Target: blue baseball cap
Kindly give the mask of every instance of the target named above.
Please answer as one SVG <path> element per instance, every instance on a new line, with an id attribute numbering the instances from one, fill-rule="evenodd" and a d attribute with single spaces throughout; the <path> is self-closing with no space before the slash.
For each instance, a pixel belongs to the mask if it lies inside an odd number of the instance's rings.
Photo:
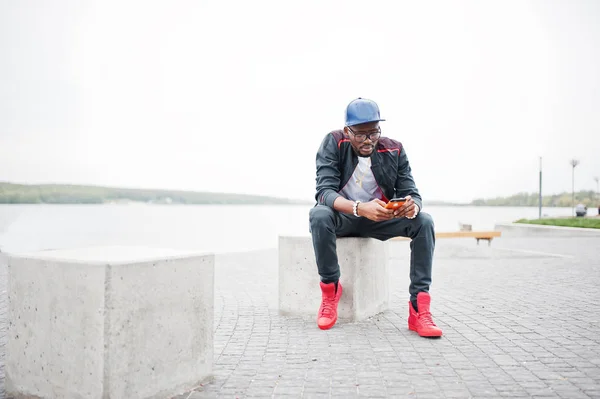
<path id="1" fill-rule="evenodd" d="M 351 126 L 370 122 L 381 121 L 386 121 L 380 117 L 380 112 L 377 104 L 373 101 L 359 97 L 348 104 L 346 111 L 346 119 L 345 126 Z"/>

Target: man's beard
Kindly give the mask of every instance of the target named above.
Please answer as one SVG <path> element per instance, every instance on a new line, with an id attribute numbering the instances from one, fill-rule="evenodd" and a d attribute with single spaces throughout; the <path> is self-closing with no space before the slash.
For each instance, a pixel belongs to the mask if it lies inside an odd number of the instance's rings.
<path id="1" fill-rule="evenodd" d="M 369 154 L 365 155 L 360 152 L 362 146 L 360 146 L 357 148 L 353 147 L 354 151 L 355 152 L 357 156 L 365 158 L 370 158 L 375 150 L 375 146 L 374 145 L 370 147 L 371 150 Z"/>

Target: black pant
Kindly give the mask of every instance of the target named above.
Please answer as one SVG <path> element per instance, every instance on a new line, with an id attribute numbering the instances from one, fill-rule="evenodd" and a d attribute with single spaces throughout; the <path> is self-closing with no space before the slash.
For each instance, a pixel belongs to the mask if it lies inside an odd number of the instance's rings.
<path id="1" fill-rule="evenodd" d="M 429 214 L 421 212 L 413 219 L 401 218 L 378 222 L 375 222 L 363 217 L 358 217 L 340 213 L 325 205 L 318 205 L 310 209 L 310 226 L 318 271 L 322 281 L 326 283 L 339 281 L 340 271 L 336 248 L 336 237 L 370 237 L 384 241 L 393 237 L 402 236 L 411 238 L 410 283 L 409 291 L 412 303 L 416 301 L 416 297 L 419 292 L 428 292 L 432 275 L 432 262 L 435 244 L 434 224 L 432 218 Z"/>

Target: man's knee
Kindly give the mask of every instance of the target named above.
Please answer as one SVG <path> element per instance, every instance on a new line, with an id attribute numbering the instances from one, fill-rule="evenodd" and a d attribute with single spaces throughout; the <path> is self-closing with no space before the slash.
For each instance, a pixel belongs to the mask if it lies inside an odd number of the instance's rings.
<path id="1" fill-rule="evenodd" d="M 434 223 L 433 219 L 431 215 L 425 212 L 419 212 L 416 218 L 416 219 L 422 227 L 429 228 L 434 228 Z"/>
<path id="2" fill-rule="evenodd" d="M 318 205 L 310 209 L 309 220 L 312 228 L 319 226 L 326 225 L 334 223 L 334 210 L 328 206 L 322 205 Z"/>

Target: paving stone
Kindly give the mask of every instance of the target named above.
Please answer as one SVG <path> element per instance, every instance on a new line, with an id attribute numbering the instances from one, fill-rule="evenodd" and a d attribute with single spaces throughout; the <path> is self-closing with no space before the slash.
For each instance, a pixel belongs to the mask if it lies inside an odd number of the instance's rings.
<path id="1" fill-rule="evenodd" d="M 407 243 L 397 242 L 391 246 L 392 267 L 390 281 L 394 288 L 389 311 L 357 323 L 339 322 L 332 330 L 320 331 L 313 318 L 282 317 L 278 314 L 277 253 L 273 250 L 216 255 L 215 296 L 214 381 L 177 399 L 266 397 L 341 398 L 373 397 L 406 398 L 518 398 L 522 397 L 559 398 L 600 398 L 600 301 L 591 300 L 600 297 L 600 245 L 597 238 L 502 238 L 488 246 L 478 246 L 470 240 L 438 240 L 436 249 L 432 295 L 432 313 L 437 324 L 445 330 L 442 339 L 425 339 L 407 329 L 408 269 L 410 255 Z M 4 391 L 4 366 L 7 320 L 6 265 L 0 265 L 0 389 Z M 569 255 L 573 258 L 561 258 L 543 253 Z M 586 292 L 586 300 L 567 300 L 579 297 Z M 535 251 L 529 253 L 509 250 Z"/>

